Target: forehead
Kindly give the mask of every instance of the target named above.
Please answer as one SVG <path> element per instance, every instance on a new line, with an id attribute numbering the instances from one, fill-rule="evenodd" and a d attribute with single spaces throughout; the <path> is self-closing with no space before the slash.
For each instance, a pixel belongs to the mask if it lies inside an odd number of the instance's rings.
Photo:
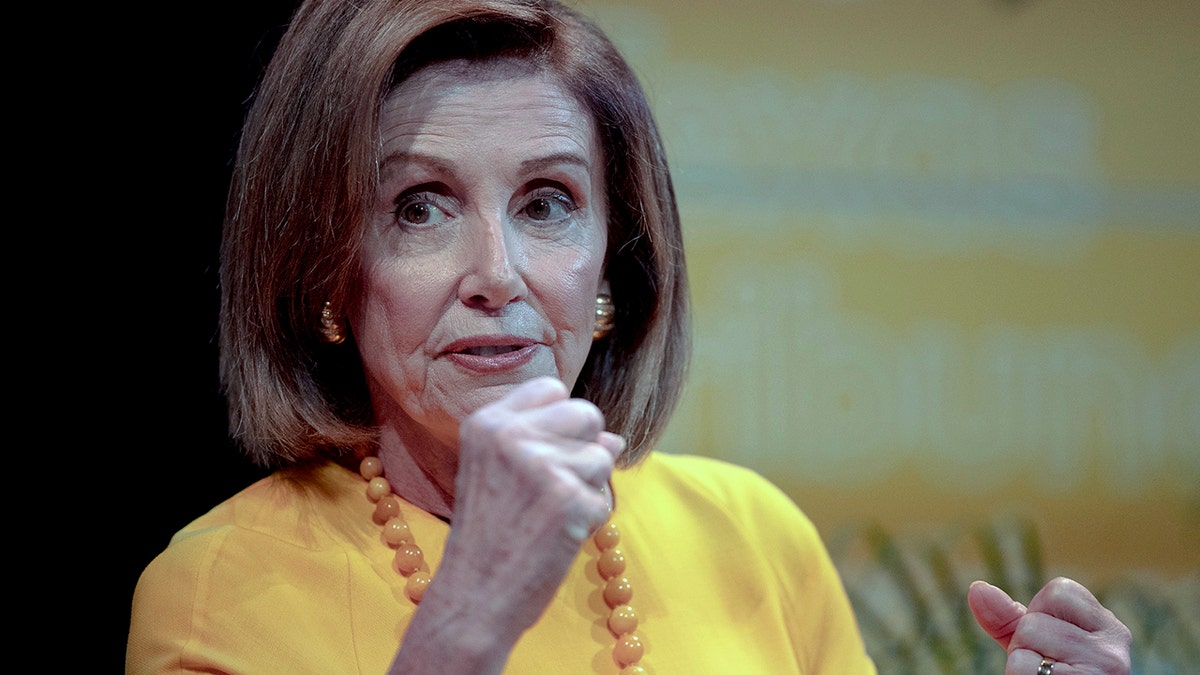
<path id="1" fill-rule="evenodd" d="M 484 62 L 452 61 L 439 63 L 423 68 L 392 89 L 383 103 L 380 131 L 385 153 L 406 149 L 394 146 L 413 144 L 451 145 L 471 142 L 467 137 L 484 132 L 497 139 L 530 140 L 577 146 L 574 151 L 598 155 L 598 139 L 592 115 L 554 76 L 544 71 L 503 59 Z"/>

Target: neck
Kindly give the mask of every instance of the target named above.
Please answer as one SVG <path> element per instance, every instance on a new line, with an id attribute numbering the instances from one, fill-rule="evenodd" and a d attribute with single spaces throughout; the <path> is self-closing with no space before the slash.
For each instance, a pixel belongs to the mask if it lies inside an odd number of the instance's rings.
<path id="1" fill-rule="evenodd" d="M 441 441 L 423 433 L 413 433 L 413 428 L 421 429 L 417 424 L 397 424 L 385 422 L 381 427 L 378 456 L 384 467 L 384 474 L 396 495 L 433 515 L 448 520 L 453 509 L 458 459 L 458 447 Z"/>

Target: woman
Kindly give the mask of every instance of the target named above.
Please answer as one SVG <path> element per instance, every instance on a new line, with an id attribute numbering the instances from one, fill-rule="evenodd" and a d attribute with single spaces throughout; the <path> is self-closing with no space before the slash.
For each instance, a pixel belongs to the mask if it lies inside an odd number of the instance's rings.
<path id="1" fill-rule="evenodd" d="M 316 0 L 302 4 L 271 62 L 246 124 L 230 196 L 223 251 L 222 368 L 234 434 L 260 462 L 282 468 L 182 530 L 143 575 L 135 597 L 127 663 L 130 672 L 584 672 L 874 672 L 834 569 L 812 526 L 783 494 L 750 472 L 708 460 L 649 453 L 677 399 L 688 351 L 686 281 L 678 216 L 658 134 L 635 77 L 604 36 L 573 12 L 553 2 L 360 2 Z M 1127 672 L 1127 631 L 1084 588 L 1058 579 L 1025 609 L 991 586 L 973 585 L 969 599 L 984 628 L 1008 648 L 1013 673 Z"/>

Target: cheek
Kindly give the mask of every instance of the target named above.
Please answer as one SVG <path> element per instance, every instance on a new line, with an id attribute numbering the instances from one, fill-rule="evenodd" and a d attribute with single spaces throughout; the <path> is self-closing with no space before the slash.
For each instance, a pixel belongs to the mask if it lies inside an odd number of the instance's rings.
<path id="1" fill-rule="evenodd" d="M 364 270 L 357 305 L 350 319 L 362 349 L 406 352 L 423 341 L 422 332 L 426 334 L 431 313 L 428 308 L 435 302 L 428 275 L 413 274 L 398 265 L 378 264 Z M 376 360 L 385 355 L 377 353 L 364 353 L 362 358 Z"/>
<path id="2" fill-rule="evenodd" d="M 594 320 L 595 298 L 598 291 L 602 272 L 602 257 L 589 255 L 561 256 L 555 264 L 550 265 L 539 275 L 547 292 L 543 300 L 554 316 L 554 322 L 560 324 L 558 328 L 586 334 L 589 340 Z"/>

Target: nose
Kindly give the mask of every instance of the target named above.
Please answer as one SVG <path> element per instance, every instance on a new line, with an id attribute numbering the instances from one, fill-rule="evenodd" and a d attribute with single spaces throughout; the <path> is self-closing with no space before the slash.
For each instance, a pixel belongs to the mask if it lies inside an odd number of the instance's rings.
<path id="1" fill-rule="evenodd" d="M 497 310 L 523 298 L 528 291 L 522 273 L 524 262 L 523 254 L 517 245 L 516 236 L 506 228 L 503 216 L 477 218 L 476 227 L 469 227 L 470 232 L 464 239 L 468 263 L 459 288 L 460 300 L 468 306 L 488 310 Z"/>

